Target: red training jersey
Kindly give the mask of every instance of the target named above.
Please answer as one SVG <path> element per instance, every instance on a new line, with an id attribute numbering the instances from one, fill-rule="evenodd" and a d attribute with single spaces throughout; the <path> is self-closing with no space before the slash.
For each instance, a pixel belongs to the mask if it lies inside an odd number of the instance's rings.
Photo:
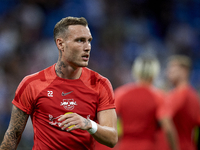
<path id="1" fill-rule="evenodd" d="M 173 118 L 178 134 L 179 139 L 179 143 L 181 150 L 194 150 L 196 149 L 192 138 L 192 134 L 194 127 L 200 125 L 200 119 L 199 121 L 200 115 L 200 111 L 199 98 L 196 91 L 190 86 L 189 85 L 184 87 L 174 89 L 168 94 L 164 108 L 165 109 L 161 109 L 160 114 L 160 118 L 164 117 L 168 117 Z"/>
<path id="2" fill-rule="evenodd" d="M 95 121 L 97 118 L 97 112 L 102 110 L 111 109 L 115 108 L 114 101 L 114 96 L 112 87 L 108 79 L 91 70 L 87 68 L 82 68 L 82 73 L 80 78 L 74 80 L 64 79 L 57 76 L 55 72 L 55 63 L 54 65 L 37 73 L 30 75 L 25 77 L 19 85 L 16 91 L 14 99 L 12 103 L 17 107 L 31 116 L 34 132 L 34 143 L 33 150 L 48 150 L 52 149 L 67 150 L 90 150 L 94 149 L 94 140 L 92 136 L 85 130 L 77 129 L 69 132 L 61 130 L 58 119 L 60 116 L 68 112 L 73 112 L 78 114 L 85 118 L 89 118 Z"/>
<path id="3" fill-rule="evenodd" d="M 157 114 L 159 111 L 159 109 L 163 102 L 163 97 L 162 92 L 151 86 L 144 86 L 131 83 L 132 84 L 127 84 L 120 87 L 115 90 L 116 109 L 117 113 L 120 118 L 122 122 L 122 126 L 123 134 L 118 144 L 118 149 L 121 150 L 130 150 L 134 149 L 139 150 L 155 150 L 156 144 L 156 132 L 158 128 Z"/>

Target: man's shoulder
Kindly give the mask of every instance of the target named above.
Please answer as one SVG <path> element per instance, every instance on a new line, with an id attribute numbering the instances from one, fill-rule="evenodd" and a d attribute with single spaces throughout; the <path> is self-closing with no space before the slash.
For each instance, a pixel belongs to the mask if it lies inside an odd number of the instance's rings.
<path id="1" fill-rule="evenodd" d="M 122 96 L 123 95 L 124 95 L 133 90 L 137 87 L 135 85 L 132 81 L 131 83 L 127 83 L 122 85 L 118 87 L 114 90 L 115 94 L 115 98 L 116 96 L 117 98 Z"/>
<path id="2" fill-rule="evenodd" d="M 94 88 L 96 87 L 103 86 L 108 88 L 109 90 L 112 86 L 111 83 L 108 78 L 107 78 L 95 71 L 91 69 L 85 67 L 83 70 L 83 75 L 82 73 L 81 79 L 84 83 L 85 84 L 88 86 L 90 86 Z"/>
<path id="3" fill-rule="evenodd" d="M 48 79 L 53 77 L 52 72 L 52 67 L 54 66 L 51 66 L 35 73 L 31 74 L 28 75 L 24 77 L 21 83 L 28 84 L 34 81 L 40 81 L 42 82 L 48 80 Z"/>
<path id="4" fill-rule="evenodd" d="M 86 67 L 84 67 L 84 77 L 86 77 L 87 79 L 87 77 L 91 79 L 102 80 L 108 80 L 106 77 L 95 71 Z"/>
<path id="5" fill-rule="evenodd" d="M 125 91 L 135 88 L 135 84 L 132 82 L 131 83 L 127 83 L 119 86 L 114 90 L 116 91 Z"/>
<path id="6" fill-rule="evenodd" d="M 24 77 L 28 79 L 38 78 L 43 79 L 45 75 L 45 74 L 49 74 L 53 66 L 51 66 L 49 67 L 34 73 L 30 74 L 26 76 Z"/>
<path id="7" fill-rule="evenodd" d="M 172 95 L 176 95 L 174 96 L 181 95 L 187 97 L 187 95 L 197 95 L 197 93 L 196 89 L 193 89 L 195 88 L 190 85 L 186 85 L 188 86 L 177 87 L 171 90 L 170 93 Z"/>

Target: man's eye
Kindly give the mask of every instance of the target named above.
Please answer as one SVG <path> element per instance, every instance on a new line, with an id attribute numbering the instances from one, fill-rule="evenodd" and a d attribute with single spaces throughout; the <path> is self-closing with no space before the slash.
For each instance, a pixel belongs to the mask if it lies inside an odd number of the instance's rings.
<path id="1" fill-rule="evenodd" d="M 84 39 L 78 39 L 77 42 L 84 42 Z"/>

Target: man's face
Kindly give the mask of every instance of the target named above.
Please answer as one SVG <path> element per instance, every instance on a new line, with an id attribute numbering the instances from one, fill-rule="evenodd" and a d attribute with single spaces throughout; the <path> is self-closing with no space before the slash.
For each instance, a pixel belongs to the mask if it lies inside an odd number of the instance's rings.
<path id="1" fill-rule="evenodd" d="M 62 62 L 63 60 L 66 65 L 69 65 L 75 68 L 80 67 L 84 67 L 88 66 L 89 58 L 91 49 L 91 45 L 92 37 L 89 29 L 88 26 L 76 25 L 70 25 L 66 34 L 66 37 L 62 40 L 64 40 L 63 44 L 64 48 L 64 50 L 62 54 Z"/>
<path id="2" fill-rule="evenodd" d="M 175 85 L 180 79 L 181 78 L 181 74 L 183 73 L 182 69 L 178 62 L 174 61 L 172 61 L 168 63 L 167 68 L 167 77 L 170 82 Z"/>

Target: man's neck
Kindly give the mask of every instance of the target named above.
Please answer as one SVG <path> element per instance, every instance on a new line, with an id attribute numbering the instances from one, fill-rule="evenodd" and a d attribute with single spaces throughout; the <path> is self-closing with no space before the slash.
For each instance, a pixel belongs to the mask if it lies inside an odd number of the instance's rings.
<path id="1" fill-rule="evenodd" d="M 137 81 L 137 84 L 143 86 L 151 86 L 152 84 L 152 80 L 150 81 L 141 80 Z"/>
<path id="2" fill-rule="evenodd" d="M 82 71 L 82 67 L 74 68 L 72 66 L 66 65 L 62 62 L 57 62 L 55 66 L 55 70 L 58 77 L 66 79 L 79 79 L 81 75 Z"/>
<path id="3" fill-rule="evenodd" d="M 181 88 L 189 85 L 189 81 L 185 80 L 183 80 L 179 82 L 174 86 L 177 88 Z"/>

